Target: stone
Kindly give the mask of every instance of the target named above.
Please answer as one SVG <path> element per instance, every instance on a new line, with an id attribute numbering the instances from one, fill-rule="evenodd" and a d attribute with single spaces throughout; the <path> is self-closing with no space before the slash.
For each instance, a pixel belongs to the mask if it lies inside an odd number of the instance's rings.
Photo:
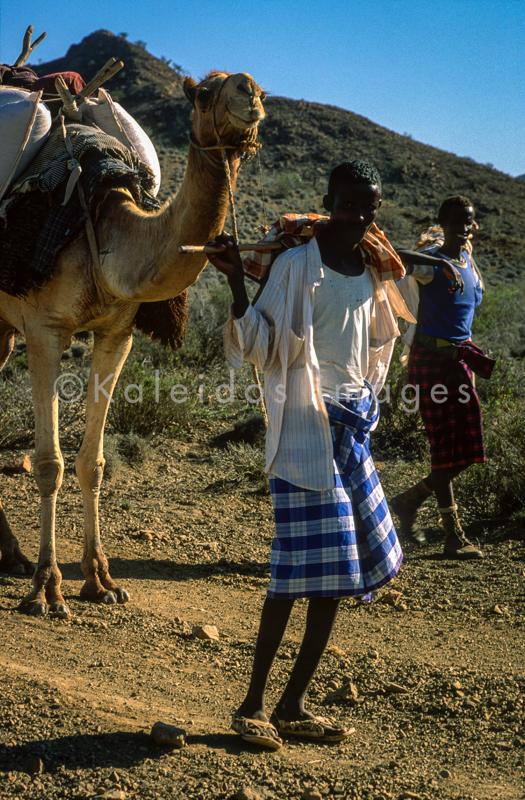
<path id="1" fill-rule="evenodd" d="M 17 458 L 5 464 L 2 470 L 5 474 L 17 474 L 30 473 L 32 469 L 31 461 L 29 455 L 26 454 L 22 457 Z"/>
<path id="2" fill-rule="evenodd" d="M 234 797 L 234 800 L 271 800 L 275 798 L 275 794 L 265 787 L 261 786 L 250 786 L 246 785 L 240 789 Z"/>
<path id="3" fill-rule="evenodd" d="M 141 530 L 139 533 L 139 539 L 143 540 L 144 541 L 152 541 L 153 539 L 153 534 L 151 531 L 147 530 Z"/>
<path id="4" fill-rule="evenodd" d="M 452 773 L 447 769 L 442 769 L 439 774 L 441 778 L 448 779 L 452 778 Z"/>
<path id="5" fill-rule="evenodd" d="M 371 649 L 368 653 L 368 657 L 372 660 L 378 660 L 379 658 L 379 654 L 377 650 L 373 649 Z"/>
<path id="6" fill-rule="evenodd" d="M 317 787 L 307 787 L 301 796 L 301 800 L 322 800 L 322 795 Z"/>
<path id="7" fill-rule="evenodd" d="M 350 705 L 354 705 L 357 703 L 358 693 L 357 687 L 352 683 L 348 683 L 336 689 L 328 694 L 325 699 L 328 701 L 338 700 L 343 699 L 349 701 Z"/>
<path id="8" fill-rule="evenodd" d="M 396 606 L 400 600 L 402 596 L 402 592 L 395 590 L 389 590 L 381 596 L 380 601 L 385 604 L 392 606 Z"/>
<path id="9" fill-rule="evenodd" d="M 340 648 L 334 645 L 329 645 L 326 652 L 337 657 L 342 658 L 346 656 L 346 652 Z"/>
<path id="10" fill-rule="evenodd" d="M 400 694 L 408 694 L 409 690 L 405 687 L 392 682 L 383 682 L 383 688 L 387 693 Z"/>
<path id="11" fill-rule="evenodd" d="M 220 638 L 219 633 L 216 627 L 212 625 L 204 625 L 202 626 L 193 626 L 192 634 L 194 638 L 205 640 L 210 640 L 219 641 Z"/>
<path id="12" fill-rule="evenodd" d="M 179 749 L 185 746 L 186 733 L 184 729 L 158 721 L 153 726 L 151 732 L 151 736 L 156 744 L 160 746 L 175 748 Z"/>
<path id="13" fill-rule="evenodd" d="M 109 800 L 125 800 L 127 796 L 125 791 L 121 789 L 110 789 L 100 796 Z"/>

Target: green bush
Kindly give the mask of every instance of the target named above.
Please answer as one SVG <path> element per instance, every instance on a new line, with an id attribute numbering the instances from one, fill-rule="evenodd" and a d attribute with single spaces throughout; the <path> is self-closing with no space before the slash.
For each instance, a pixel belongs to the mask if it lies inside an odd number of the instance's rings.
<path id="1" fill-rule="evenodd" d="M 282 173 L 273 183 L 270 190 L 270 195 L 275 198 L 280 198 L 289 194 L 299 187 L 302 182 L 300 176 L 294 173 Z"/>
<path id="2" fill-rule="evenodd" d="M 508 330 L 523 323 L 523 308 L 525 300 L 525 284 L 520 285 L 500 283 L 496 288 L 491 288 L 484 293 L 483 300 L 474 316 L 472 331 L 474 338 L 484 340 L 491 337 L 495 331 Z"/>
<path id="3" fill-rule="evenodd" d="M 525 406 L 524 400 L 512 401 L 506 399 L 496 405 L 492 404 L 484 408 L 484 435 L 487 459 L 486 464 L 472 465 L 456 479 L 456 494 L 461 505 L 477 517 L 509 519 L 515 517 L 523 519 L 525 515 Z"/>

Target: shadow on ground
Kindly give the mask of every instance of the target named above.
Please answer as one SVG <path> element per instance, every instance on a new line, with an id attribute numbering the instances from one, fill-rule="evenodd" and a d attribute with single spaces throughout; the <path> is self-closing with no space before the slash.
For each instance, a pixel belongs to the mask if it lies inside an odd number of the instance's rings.
<path id="1" fill-rule="evenodd" d="M 261 576 L 269 570 L 269 562 L 250 561 L 246 560 L 234 561 L 227 561 L 223 559 L 218 562 L 201 562 L 194 564 L 189 564 L 168 559 L 127 559 L 111 557 L 110 562 L 110 570 L 112 578 L 118 582 L 123 582 L 127 579 L 150 580 L 159 580 L 181 582 L 189 580 L 202 580 L 214 575 L 226 577 L 230 574 L 239 574 L 257 576 Z M 64 580 L 82 580 L 83 576 L 77 562 L 67 562 L 58 564 Z"/>
<path id="2" fill-rule="evenodd" d="M 22 744 L 0 746 L 0 770 L 6 771 L 31 773 L 35 771 L 35 763 L 41 758 L 45 772 L 55 772 L 63 767 L 67 770 L 101 768 L 126 769 L 137 766 L 146 759 L 160 759 L 167 753 L 172 752 L 170 748 L 158 747 L 145 732 L 116 732 L 110 733 L 72 735 L 46 740 L 37 740 Z M 252 751 L 236 734 L 189 735 L 186 740 L 187 746 L 199 745 L 229 754 L 238 755 L 245 750 Z"/>
<path id="3" fill-rule="evenodd" d="M 40 758 L 43 762 L 45 771 L 55 771 L 63 766 L 67 769 L 92 768 L 94 766 L 126 769 L 139 764 L 145 758 L 152 758 L 156 754 L 161 755 L 164 751 L 158 747 L 148 746 L 151 740 L 144 732 L 116 732 L 114 733 L 86 734 L 77 734 L 51 739 L 36 740 L 22 744 L 0 746 L 0 770 L 31 772 L 33 760 Z"/>

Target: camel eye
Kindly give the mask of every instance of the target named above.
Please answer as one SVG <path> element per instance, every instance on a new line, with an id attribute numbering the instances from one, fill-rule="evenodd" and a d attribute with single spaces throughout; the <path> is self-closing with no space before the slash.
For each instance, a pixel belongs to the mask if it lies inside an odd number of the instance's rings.
<path id="1" fill-rule="evenodd" d="M 265 92 L 262 92 L 259 98 L 262 102 L 266 100 L 266 96 Z"/>

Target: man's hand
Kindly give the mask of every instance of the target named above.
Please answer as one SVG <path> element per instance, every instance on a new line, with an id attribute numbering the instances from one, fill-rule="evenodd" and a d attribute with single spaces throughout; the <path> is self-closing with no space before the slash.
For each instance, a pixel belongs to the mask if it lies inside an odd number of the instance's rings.
<path id="1" fill-rule="evenodd" d="M 207 243 L 211 246 L 219 246 L 222 248 L 220 253 L 213 253 L 208 254 L 209 261 L 223 274 L 226 276 L 233 296 L 233 310 L 234 316 L 238 319 L 242 318 L 249 306 L 249 302 L 244 283 L 244 272 L 240 255 L 238 248 L 231 234 L 223 232 L 213 240 Z"/>
<path id="2" fill-rule="evenodd" d="M 206 244 L 223 248 L 220 253 L 209 253 L 208 258 L 215 268 L 227 277 L 228 281 L 239 279 L 244 281 L 244 275 L 240 253 L 234 240 L 231 234 L 224 232 Z"/>
<path id="3" fill-rule="evenodd" d="M 440 267 L 445 275 L 453 284 L 449 289 L 449 293 L 455 293 L 459 288 L 460 295 L 462 295 L 465 287 L 463 279 L 459 271 L 449 263 L 442 260 Z"/>

